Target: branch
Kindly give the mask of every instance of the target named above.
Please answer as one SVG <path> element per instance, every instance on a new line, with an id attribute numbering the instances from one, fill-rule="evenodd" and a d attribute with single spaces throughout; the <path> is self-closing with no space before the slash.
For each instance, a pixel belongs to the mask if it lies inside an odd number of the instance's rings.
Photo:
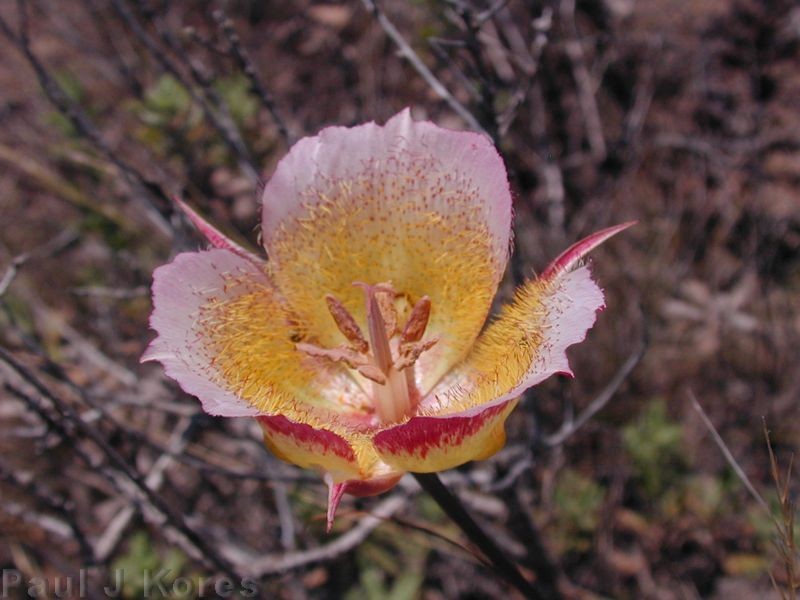
<path id="1" fill-rule="evenodd" d="M 408 501 L 408 496 L 405 492 L 388 497 L 383 501 L 354 527 L 330 543 L 314 548 L 302 551 L 262 556 L 253 554 L 231 546 L 222 546 L 221 551 L 244 572 L 251 576 L 257 577 L 285 572 L 319 562 L 331 560 L 351 550 L 363 542 L 373 530 L 405 506 Z"/>
<path id="2" fill-rule="evenodd" d="M 136 513 L 136 508 L 134 504 L 130 504 L 115 515 L 95 544 L 95 553 L 98 561 L 103 562 L 109 558 L 116 548 L 128 526 Z M 164 474 L 167 469 L 174 464 L 175 460 L 171 454 L 161 454 L 148 473 L 145 480 L 146 485 L 155 492 L 159 491 L 164 482 Z M 192 420 L 184 418 L 174 430 L 168 445 L 169 450 L 173 454 L 182 452 L 188 443 L 188 436 L 191 429 Z"/>
<path id="3" fill-rule="evenodd" d="M 471 112 L 453 96 L 436 76 L 432 73 L 419 56 L 406 41 L 394 25 L 385 15 L 373 0 L 361 0 L 365 7 L 374 17 L 399 49 L 400 55 L 404 57 L 440 98 L 446 101 L 453 111 L 462 117 L 472 129 L 491 137 Z"/>
<path id="4" fill-rule="evenodd" d="M 568 419 L 557 432 L 544 438 L 543 443 L 550 447 L 561 445 L 596 414 L 605 407 L 639 362 L 644 354 L 646 344 L 644 338 L 604 388 L 575 419 Z"/>
<path id="5" fill-rule="evenodd" d="M 415 473 L 414 476 L 419 483 L 431 496 L 450 519 L 459 526 L 471 542 L 482 551 L 502 578 L 528 598 L 536 600 L 556 599 L 561 597 L 557 590 L 543 590 L 542 586 L 533 584 L 524 578 L 517 567 L 496 543 L 474 520 L 464 507 L 458 498 L 444 485 L 436 473 Z"/>
<path id="6" fill-rule="evenodd" d="M 231 19 L 220 9 L 213 11 L 212 16 L 227 40 L 236 62 L 248 78 L 252 89 L 257 95 L 273 119 L 284 142 L 287 146 L 291 146 L 294 141 L 288 130 L 286 124 L 271 95 L 259 75 L 249 55 L 243 46 Z"/>
<path id="7" fill-rule="evenodd" d="M 195 86 L 186 78 L 181 70 L 161 49 L 154 39 L 146 32 L 139 21 L 122 0 L 112 0 L 112 6 L 117 14 L 161 66 L 163 70 L 171 75 L 185 88 L 192 98 L 196 102 L 202 107 L 205 114 L 222 139 L 237 158 L 242 169 L 254 183 L 258 181 L 258 174 L 250 155 L 235 125 L 219 113 L 212 104 L 215 95 L 208 85 L 200 85 L 204 93 L 200 95 Z M 172 41 L 171 34 L 165 35 L 162 30 L 158 30 L 163 40 L 176 51 L 175 45 L 168 43 Z M 190 62 L 189 67 L 196 82 L 202 81 L 201 75 Z"/>
<path id="8" fill-rule="evenodd" d="M 75 513 L 67 500 L 53 491 L 45 487 L 34 479 L 23 481 L 4 463 L 0 460 L 0 480 L 5 482 L 23 491 L 26 495 L 31 496 L 61 518 L 79 546 L 81 559 L 88 564 L 96 562 L 95 555 L 84 534 L 78 526 Z M 65 534 L 64 530 L 56 533 Z M 25 513 L 31 514 L 26 509 Z"/>
<path id="9" fill-rule="evenodd" d="M 157 200 L 156 204 L 145 200 L 143 207 L 152 224 L 168 238 L 172 238 L 173 231 L 161 211 L 172 205 L 169 197 L 159 186 L 149 181 L 138 171 L 122 159 L 108 146 L 84 111 L 67 97 L 61 88 L 32 50 L 26 27 L 24 2 L 20 2 L 20 17 L 22 24 L 20 32 L 16 35 L 6 21 L 0 16 L 0 30 L 21 53 L 34 71 L 46 98 L 60 113 L 67 117 L 78 133 L 96 147 L 107 160 L 117 167 L 134 190 Z"/>
<path id="10" fill-rule="evenodd" d="M 57 430 L 66 431 L 60 424 L 61 421 L 69 423 L 87 439 L 91 440 L 102 452 L 110 464 L 129 480 L 155 510 L 163 515 L 173 528 L 182 534 L 191 544 L 206 562 L 233 579 L 240 577 L 235 568 L 210 545 L 203 536 L 188 526 L 182 514 L 176 511 L 148 486 L 143 477 L 130 466 L 125 460 L 102 436 L 96 428 L 86 423 L 71 406 L 51 391 L 33 372 L 23 365 L 5 348 L 0 347 L 0 359 L 5 363 L 24 381 L 50 402 L 53 407 L 59 414 L 59 422 L 51 417 L 47 419 L 48 425 L 55 426 Z M 92 461 L 87 461 L 90 467 L 95 466 Z"/>
<path id="11" fill-rule="evenodd" d="M 592 156 L 598 163 L 606 158 L 607 150 L 600 115 L 594 92 L 594 88 L 575 21 L 575 0 L 561 0 L 560 15 L 570 37 L 565 44 L 566 53 L 572 64 L 573 76 L 575 80 L 579 104 L 582 112 L 588 141 Z"/>
<path id="12" fill-rule="evenodd" d="M 692 390 L 690 388 L 688 395 L 694 409 L 698 414 L 711 435 L 713 440 L 720 450 L 728 463 L 750 494 L 756 501 L 768 514 L 772 514 L 770 509 L 763 497 L 759 494 L 730 451 L 722 438 L 698 401 Z"/>
<path id="13" fill-rule="evenodd" d="M 23 253 L 13 258 L 10 263 L 5 272 L 0 280 L 0 297 L 2 297 L 6 292 L 16 276 L 21 266 L 29 259 L 29 253 Z"/>

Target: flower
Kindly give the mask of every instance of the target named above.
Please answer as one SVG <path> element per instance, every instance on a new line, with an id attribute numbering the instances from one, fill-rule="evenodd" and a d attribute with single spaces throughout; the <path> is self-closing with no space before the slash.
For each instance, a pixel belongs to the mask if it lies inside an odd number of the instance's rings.
<path id="1" fill-rule="evenodd" d="M 565 348 L 583 340 L 605 300 L 581 260 L 589 251 L 630 224 L 600 231 L 569 248 L 537 278 L 520 286 L 513 300 L 483 328 L 510 252 L 512 204 L 504 163 L 489 140 L 480 134 L 442 129 L 428 122 L 414 122 L 406 109 L 382 126 L 370 123 L 351 128 L 330 127 L 295 144 L 264 188 L 261 237 L 269 260 L 252 254 L 223 235 L 182 202 L 178 203 L 214 248 L 181 254 L 154 272 L 152 327 L 158 334 L 142 359 L 159 361 L 186 392 L 199 398 L 205 411 L 215 416 L 254 416 L 262 427 L 266 444 L 280 459 L 322 472 L 329 485 L 329 527 L 342 494 L 371 495 L 391 489 L 405 472 L 435 472 L 491 456 L 505 444 L 504 423 L 523 391 L 555 373 L 571 374 Z"/>

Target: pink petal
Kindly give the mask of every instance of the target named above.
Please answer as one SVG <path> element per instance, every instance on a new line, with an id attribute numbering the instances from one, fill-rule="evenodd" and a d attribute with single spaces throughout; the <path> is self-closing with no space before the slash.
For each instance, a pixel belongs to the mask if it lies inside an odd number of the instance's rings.
<path id="1" fill-rule="evenodd" d="M 261 266 L 228 250 L 216 249 L 203 252 L 181 254 L 170 264 L 159 268 L 154 272 L 152 326 L 159 334 L 142 359 L 163 362 L 168 375 L 176 380 L 186 392 L 197 396 L 209 414 L 228 416 L 264 414 L 282 414 L 303 423 L 323 423 L 350 431 L 367 427 L 371 417 L 360 408 L 369 402 L 363 391 L 344 368 L 313 360 L 296 349 L 296 329 L 286 308 Z"/>
<path id="2" fill-rule="evenodd" d="M 330 534 L 338 507 L 345 493 L 358 497 L 363 497 L 377 495 L 385 492 L 394 487 L 402 477 L 403 473 L 396 473 L 363 480 L 350 480 L 340 483 L 334 483 L 332 478 L 326 477 L 329 489 L 327 512 L 327 532 Z"/>
<path id="3" fill-rule="evenodd" d="M 353 446 L 343 437 L 329 430 L 294 421 L 282 415 L 261 415 L 257 419 L 263 430 L 266 444 L 278 458 L 307 469 L 315 469 L 322 473 L 329 474 L 333 482 L 341 482 L 351 478 L 360 476 L 359 462 Z"/>
<path id="4" fill-rule="evenodd" d="M 327 524 L 325 532 L 330 533 L 332 529 L 336 512 L 345 492 L 346 483 L 341 483 L 335 484 L 329 481 L 329 491 L 326 515 Z"/>
<path id="5" fill-rule="evenodd" d="M 362 444 L 362 456 L 358 455 L 350 440 L 329 430 L 294 421 L 281 415 L 263 416 L 256 418 L 263 429 L 265 443 L 278 458 L 307 469 L 314 469 L 322 473 L 329 488 L 327 515 L 328 532 L 331 529 L 337 508 L 345 492 L 358 497 L 380 494 L 393 487 L 403 475 L 399 472 L 392 472 L 386 465 L 375 461 L 374 451 L 369 443 Z M 352 440 L 358 444 L 358 435 Z"/>
<path id="6" fill-rule="evenodd" d="M 142 361 L 159 361 L 164 365 L 167 375 L 176 381 L 184 391 L 199 398 L 205 411 L 213 415 L 230 416 L 254 416 L 259 411 L 219 384 L 208 356 L 199 340 L 196 321 L 200 308 L 212 299 L 244 293 L 257 286 L 268 286 L 269 282 L 264 273 L 252 262 L 228 250 L 215 249 L 207 251 L 180 254 L 170 263 L 155 270 L 153 285 L 153 311 L 150 318 L 150 327 L 158 332 L 158 337 L 152 342 L 143 356 Z M 237 284 L 231 285 L 233 279 Z"/>
<path id="7" fill-rule="evenodd" d="M 556 373 L 572 375 L 566 352 L 567 348 L 582 341 L 596 320 L 596 313 L 604 307 L 604 299 L 587 266 L 576 266 L 585 255 L 599 244 L 632 224 L 628 224 L 601 231 L 572 246 L 548 267 L 540 278 L 522 285 L 511 303 L 505 307 L 480 336 L 468 358 L 436 387 L 420 405 L 421 414 L 451 414 L 478 407 L 496 406 L 518 397 L 527 389 Z"/>
<path id="8" fill-rule="evenodd" d="M 446 130 L 427 122 L 414 122 L 406 109 L 382 126 L 371 123 L 352 128 L 330 127 L 313 137 L 300 140 L 278 166 L 263 193 L 262 235 L 276 285 L 316 344 L 330 348 L 345 341 L 327 311 L 325 296 L 334 295 L 365 329 L 364 297 L 351 285 L 358 280 L 372 285 L 386 281 L 412 305 L 425 295 L 431 298 L 431 314 L 425 336 L 440 338 L 440 342 L 417 363 L 419 384 L 424 392 L 466 354 L 483 325 L 507 261 L 511 228 L 511 198 L 504 164 L 489 140 L 480 134 Z"/>
<path id="9" fill-rule="evenodd" d="M 420 198 L 428 209 L 447 215 L 450 210 L 448 196 L 451 191 L 460 192 L 448 186 L 458 183 L 453 175 L 459 173 L 468 177 L 475 189 L 474 202 L 477 217 L 488 224 L 501 274 L 504 268 L 510 244 L 512 205 L 505 166 L 489 138 L 477 133 L 444 129 L 426 121 L 414 122 L 408 107 L 380 126 L 373 122 L 350 128 L 334 126 L 323 129 L 317 136 L 300 139 L 280 162 L 275 172 L 263 190 L 262 237 L 269 254 L 273 236 L 281 224 L 305 211 L 307 203 L 315 204 L 323 200 L 323 195 L 308 192 L 331 187 L 360 175 L 367 169 L 384 169 L 408 160 L 434 159 L 426 165 L 437 171 L 426 176 L 444 188 L 440 191 L 435 189 L 423 191 L 425 198 Z M 390 216 L 395 207 L 387 204 L 386 211 Z"/>
<path id="10" fill-rule="evenodd" d="M 558 257 L 544 270 L 540 276 L 540 280 L 549 280 L 569 271 L 573 268 L 592 250 L 615 235 L 636 224 L 637 220 L 624 223 L 601 230 L 590 235 L 571 246 Z"/>

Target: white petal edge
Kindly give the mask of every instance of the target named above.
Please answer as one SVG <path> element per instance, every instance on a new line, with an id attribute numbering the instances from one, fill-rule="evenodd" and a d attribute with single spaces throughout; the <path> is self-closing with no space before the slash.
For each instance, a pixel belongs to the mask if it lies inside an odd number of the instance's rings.
<path id="1" fill-rule="evenodd" d="M 176 381 L 184 391 L 200 399 L 204 411 L 212 415 L 231 417 L 259 415 L 259 411 L 213 381 L 206 374 L 211 368 L 198 344 L 195 322 L 199 308 L 213 295 L 231 297 L 250 290 L 247 284 L 230 285 L 230 275 L 235 275 L 239 281 L 250 281 L 255 285 L 270 285 L 265 274 L 251 261 L 226 249 L 214 249 L 206 251 L 183 253 L 176 256 L 172 262 L 155 270 L 153 282 L 153 309 L 149 325 L 159 334 L 141 358 L 141 362 L 156 361 L 162 363 L 168 376 Z"/>

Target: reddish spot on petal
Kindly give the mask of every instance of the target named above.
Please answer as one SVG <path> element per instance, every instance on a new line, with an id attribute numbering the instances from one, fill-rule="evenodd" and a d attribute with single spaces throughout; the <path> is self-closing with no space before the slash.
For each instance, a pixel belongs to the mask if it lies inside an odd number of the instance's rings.
<path id="1" fill-rule="evenodd" d="M 264 429 L 273 434 L 290 438 L 298 445 L 308 448 L 317 448 L 321 452 L 333 454 L 347 461 L 356 462 L 356 456 L 352 447 L 340 436 L 332 432 L 322 429 L 316 429 L 306 424 L 294 422 L 281 415 L 268 416 L 262 415 L 256 418 Z"/>
<path id="2" fill-rule="evenodd" d="M 378 433 L 372 440 L 379 452 L 390 454 L 408 454 L 425 460 L 431 450 L 446 447 L 457 446 L 465 440 L 476 434 L 490 421 L 505 410 L 508 401 L 484 410 L 472 416 L 434 417 L 415 417 L 406 423 Z"/>

